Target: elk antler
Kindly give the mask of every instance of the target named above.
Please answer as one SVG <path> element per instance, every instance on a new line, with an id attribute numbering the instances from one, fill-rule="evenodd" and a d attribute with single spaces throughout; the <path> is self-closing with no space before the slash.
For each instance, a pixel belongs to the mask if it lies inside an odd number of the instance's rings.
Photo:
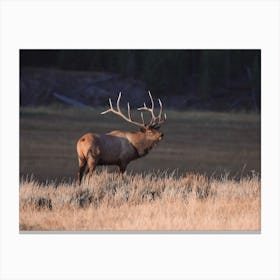
<path id="1" fill-rule="evenodd" d="M 117 101 L 117 110 L 114 109 L 112 103 L 111 99 L 109 97 L 109 102 L 110 108 L 107 110 L 101 113 L 101 114 L 105 114 L 109 112 L 111 112 L 117 115 L 118 115 L 128 122 L 136 125 L 143 128 L 159 128 L 161 124 L 165 122 L 167 118 L 166 113 L 162 119 L 162 103 L 160 99 L 158 99 L 159 104 L 160 106 L 160 110 L 158 116 L 154 116 L 154 102 L 151 94 L 149 90 L 149 95 L 151 102 L 151 108 L 148 108 L 145 103 L 144 103 L 143 107 L 137 109 L 137 110 L 144 111 L 148 111 L 150 112 L 152 117 L 149 123 L 145 124 L 143 113 L 142 111 L 141 114 L 142 123 L 134 121 L 131 119 L 130 106 L 128 102 L 127 105 L 128 116 L 125 116 L 122 112 L 120 108 L 121 91 L 119 94 Z"/>
<path id="2" fill-rule="evenodd" d="M 118 115 L 128 122 L 136 125 L 140 127 L 146 128 L 144 121 L 143 114 L 141 114 L 142 122 L 142 123 L 134 121 L 131 118 L 130 110 L 130 106 L 128 102 L 127 104 L 128 116 L 125 116 L 122 112 L 120 108 L 120 105 L 121 93 L 120 91 L 117 101 L 117 110 L 114 109 L 112 103 L 111 98 L 109 98 L 109 100 L 110 108 L 107 110 L 101 113 L 101 114 L 105 114 L 109 112 L 111 112 L 117 115 Z"/>
<path id="3" fill-rule="evenodd" d="M 151 102 L 151 108 L 148 108 L 145 102 L 143 105 L 144 106 L 137 109 L 137 110 L 150 112 L 152 117 L 150 121 L 146 126 L 152 128 L 159 128 L 161 124 L 165 122 L 167 118 L 167 116 L 165 113 L 162 119 L 162 103 L 160 99 L 158 99 L 159 104 L 160 106 L 160 110 L 158 116 L 155 116 L 154 111 L 154 101 L 150 91 L 148 91 Z M 143 121 L 143 114 L 141 114 L 142 118 Z"/>

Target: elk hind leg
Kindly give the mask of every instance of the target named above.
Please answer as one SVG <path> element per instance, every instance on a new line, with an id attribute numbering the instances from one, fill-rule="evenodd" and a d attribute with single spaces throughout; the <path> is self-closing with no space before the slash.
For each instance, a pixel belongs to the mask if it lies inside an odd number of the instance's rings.
<path id="1" fill-rule="evenodd" d="M 84 174 L 87 167 L 87 163 L 86 159 L 82 158 L 79 158 L 79 166 L 78 177 L 78 181 L 79 185 L 80 185 Z"/>
<path id="2" fill-rule="evenodd" d="M 97 164 L 97 156 L 95 156 L 93 152 L 91 150 L 88 152 L 87 159 L 87 164 L 88 170 L 87 168 L 87 173 L 89 173 L 89 179 L 93 174 Z"/>

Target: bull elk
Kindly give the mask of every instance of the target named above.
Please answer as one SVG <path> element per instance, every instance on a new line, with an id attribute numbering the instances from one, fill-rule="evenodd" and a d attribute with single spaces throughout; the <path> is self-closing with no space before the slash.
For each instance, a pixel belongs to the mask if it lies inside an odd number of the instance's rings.
<path id="1" fill-rule="evenodd" d="M 77 143 L 77 151 L 79 164 L 78 179 L 80 185 L 83 177 L 86 174 L 92 175 L 97 165 L 116 165 L 119 173 L 124 173 L 129 162 L 144 156 L 163 138 L 163 133 L 159 131 L 160 125 L 166 121 L 166 114 L 162 114 L 162 103 L 160 99 L 158 99 L 160 107 L 157 117 L 154 112 L 154 101 L 150 91 L 149 93 L 151 107 L 149 107 L 144 103 L 143 107 L 136 109 L 141 111 L 141 116 L 142 122 L 133 121 L 131 118 L 130 106 L 127 102 L 127 116 L 121 111 L 120 106 L 121 92 L 119 95 L 117 101 L 117 108 L 115 111 L 110 98 L 109 101 L 110 108 L 100 114 L 105 114 L 110 112 L 119 116 L 126 121 L 139 127 L 141 131 L 133 132 L 115 130 L 106 134 L 88 133 L 82 136 Z M 151 117 L 150 121 L 146 124 L 142 113 L 146 111 L 150 113 Z"/>

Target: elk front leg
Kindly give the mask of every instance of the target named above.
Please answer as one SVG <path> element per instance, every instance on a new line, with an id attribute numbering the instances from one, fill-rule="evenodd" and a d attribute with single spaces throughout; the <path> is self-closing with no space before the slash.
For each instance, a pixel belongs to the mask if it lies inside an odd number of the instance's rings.
<path id="1" fill-rule="evenodd" d="M 125 172 L 127 165 L 128 164 L 120 163 L 119 165 L 118 163 L 117 170 L 119 174 L 123 174 Z"/>

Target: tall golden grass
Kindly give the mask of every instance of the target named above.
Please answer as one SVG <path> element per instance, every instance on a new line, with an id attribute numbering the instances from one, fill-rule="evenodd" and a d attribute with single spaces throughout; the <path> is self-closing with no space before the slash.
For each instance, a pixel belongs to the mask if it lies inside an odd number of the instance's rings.
<path id="1" fill-rule="evenodd" d="M 102 170 L 99 174 L 95 174 L 90 180 L 85 180 L 81 186 L 77 186 L 75 181 L 56 184 L 55 182 L 40 184 L 33 178 L 21 180 L 19 191 L 19 227 L 21 231 L 31 230 L 40 231 L 85 231 L 99 231 L 124 230 L 128 231 L 155 230 L 163 231 L 184 230 L 210 230 L 238 230 L 257 231 L 261 230 L 260 213 L 260 176 L 254 175 L 237 180 L 229 179 L 226 175 L 219 178 L 211 178 L 198 174 L 186 174 L 179 177 L 165 172 L 159 172 L 131 175 L 127 174 L 122 176 Z"/>

